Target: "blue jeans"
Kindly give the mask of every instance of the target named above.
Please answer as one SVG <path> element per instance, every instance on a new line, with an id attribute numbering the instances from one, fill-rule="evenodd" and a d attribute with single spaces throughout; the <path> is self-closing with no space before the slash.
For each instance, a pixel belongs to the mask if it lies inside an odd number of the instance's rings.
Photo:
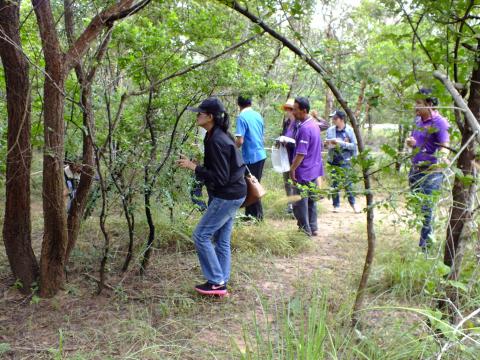
<path id="1" fill-rule="evenodd" d="M 297 224 L 300 230 L 303 230 L 306 234 L 310 236 L 318 230 L 317 223 L 317 210 L 316 201 L 319 195 L 314 191 L 305 190 L 303 193 L 301 189 L 297 187 L 293 187 L 294 194 L 301 195 L 302 197 L 301 199 L 293 203 L 293 214 L 297 220 Z M 316 181 L 315 179 L 310 183 L 315 183 Z M 306 184 L 299 184 L 302 185 L 308 185 Z"/>
<path id="2" fill-rule="evenodd" d="M 439 172 L 424 172 L 412 169 L 411 168 L 409 175 L 409 181 L 410 187 L 413 193 L 427 195 L 421 199 L 421 213 L 423 217 L 423 223 L 420 236 L 419 247 L 425 247 L 429 245 L 429 237 L 432 232 L 433 212 L 434 203 L 432 200 L 432 193 L 439 190 L 443 180 L 443 173 Z"/>
<path id="3" fill-rule="evenodd" d="M 230 247 L 231 234 L 236 212 L 244 201 L 244 197 L 239 199 L 231 200 L 227 200 L 215 197 L 212 197 L 206 211 L 200 220 L 193 233 L 193 238 L 203 274 L 207 281 L 213 284 L 222 284 L 228 282 L 230 275 L 231 252 Z"/>
<path id="4" fill-rule="evenodd" d="M 331 172 L 332 178 L 332 189 L 333 187 L 332 196 L 333 207 L 339 207 L 340 203 L 339 188 L 341 184 L 344 187 L 348 197 L 348 201 L 352 207 L 355 203 L 355 198 L 353 190 L 353 186 L 351 177 L 351 173 L 352 169 L 350 163 L 338 165 L 331 165 L 334 167 Z"/>

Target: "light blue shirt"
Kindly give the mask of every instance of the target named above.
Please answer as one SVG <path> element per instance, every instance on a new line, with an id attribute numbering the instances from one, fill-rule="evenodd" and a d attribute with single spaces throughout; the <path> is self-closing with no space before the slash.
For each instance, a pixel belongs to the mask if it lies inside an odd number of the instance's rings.
<path id="1" fill-rule="evenodd" d="M 327 129 L 326 135 L 326 139 L 336 139 L 338 144 L 334 147 L 328 149 L 328 162 L 333 163 L 338 162 L 338 155 L 341 156 L 343 161 L 349 162 L 351 159 L 351 157 L 357 156 L 358 151 L 357 148 L 357 141 L 354 132 L 353 128 L 348 125 L 347 124 L 343 130 L 338 130 L 336 126 L 332 126 Z M 344 140 L 348 137 L 348 141 Z M 337 136 L 341 133 L 344 133 L 339 136 Z"/>
<path id="2" fill-rule="evenodd" d="M 252 164 L 260 161 L 266 159 L 266 153 L 264 147 L 264 121 L 262 117 L 259 113 L 249 107 L 242 110 L 238 116 L 236 122 L 236 127 L 235 136 L 239 137 L 243 137 L 242 152 L 243 159 L 246 164 Z"/>

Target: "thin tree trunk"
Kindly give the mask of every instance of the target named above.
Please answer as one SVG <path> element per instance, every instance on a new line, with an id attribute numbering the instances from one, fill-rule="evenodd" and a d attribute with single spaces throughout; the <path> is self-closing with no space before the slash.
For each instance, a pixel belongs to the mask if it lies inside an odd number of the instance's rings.
<path id="1" fill-rule="evenodd" d="M 334 106 L 334 98 L 333 94 L 329 88 L 327 87 L 325 91 L 325 102 L 324 119 L 329 119 L 329 117 L 333 110 Z M 331 21 L 327 26 L 325 33 L 325 36 L 327 40 L 331 40 L 335 38 L 332 26 L 332 25 Z M 329 53 L 332 53 L 332 49 L 328 48 L 325 50 Z"/>
<path id="2" fill-rule="evenodd" d="M 64 160 L 64 91 L 65 71 L 61 49 L 55 30 L 55 24 L 49 1 L 34 1 L 33 4 L 39 27 L 45 59 L 45 68 L 46 76 L 44 86 L 44 135 L 43 178 L 43 189 L 44 233 L 40 264 L 40 296 L 45 297 L 51 297 L 62 287 L 65 279 L 64 268 L 65 255 L 67 242 L 67 222 L 63 192 L 64 188 L 63 164 Z"/>
<path id="3" fill-rule="evenodd" d="M 408 134 L 409 128 L 400 122 L 398 126 L 398 137 L 397 150 L 399 154 L 403 153 L 405 146 L 405 142 Z M 395 168 L 396 172 L 399 172 L 401 168 L 402 164 L 402 163 L 398 157 L 395 164 Z"/>
<path id="4" fill-rule="evenodd" d="M 150 135 L 150 143 L 151 148 L 150 155 L 150 160 L 148 164 L 144 166 L 144 202 L 145 214 L 149 228 L 149 232 L 146 246 L 140 268 L 140 275 L 144 275 L 148 265 L 151 254 L 151 250 L 155 237 L 155 227 L 151 211 L 151 199 L 153 184 L 151 184 L 150 175 L 150 167 L 156 159 L 157 143 L 156 135 L 152 118 L 152 110 L 153 88 L 149 94 L 149 99 L 145 118 Z"/>
<path id="5" fill-rule="evenodd" d="M 326 89 L 325 98 L 325 108 L 324 117 L 325 119 L 329 119 L 329 117 L 332 112 L 334 105 L 334 97 L 332 91 L 328 88 Z"/>
<path id="6" fill-rule="evenodd" d="M 140 275 L 144 275 L 148 266 L 151 254 L 151 250 L 155 237 L 155 227 L 151 211 L 151 202 L 150 202 L 152 191 L 149 187 L 149 177 L 148 164 L 145 168 L 144 181 L 145 186 L 144 195 L 144 200 L 145 214 L 149 228 L 149 232 L 146 247 L 143 258 L 141 264 L 140 271 Z"/>
<path id="7" fill-rule="evenodd" d="M 452 191 L 453 203 L 451 210 L 450 222 L 447 231 L 447 236 L 444 255 L 444 263 L 452 268 L 451 277 L 458 277 L 459 270 L 453 271 L 455 269 L 459 269 L 461 258 L 456 258 L 460 244 L 462 239 L 461 235 L 464 227 L 471 217 L 472 213 L 470 204 L 471 198 L 469 189 L 471 185 L 463 183 L 462 179 L 456 176 Z M 466 105 L 463 100 L 448 79 L 440 74 L 434 75 L 445 84 L 459 107 L 464 107 L 468 106 L 465 116 L 465 121 L 464 130 L 462 133 L 462 145 L 464 145 L 473 134 L 472 127 L 477 133 L 477 139 L 479 129 L 478 118 L 480 114 L 480 58 L 472 73 L 470 89 L 470 96 Z M 460 155 L 457 162 L 457 166 L 462 172 L 463 176 L 472 176 L 476 150 L 476 147 L 472 141 Z M 480 48 L 480 39 L 478 47 Z"/>
<path id="8" fill-rule="evenodd" d="M 366 81 L 364 80 L 361 81 L 360 91 L 357 102 L 356 109 L 354 114 L 356 119 L 358 119 L 361 113 L 361 111 L 363 104 L 365 96 L 366 85 L 367 85 Z"/>
<path id="9" fill-rule="evenodd" d="M 98 68 L 105 54 L 111 39 L 111 31 L 109 31 L 102 43 L 95 57 L 95 61 L 86 77 L 81 63 L 75 67 L 76 74 L 81 87 L 81 104 L 83 115 L 83 121 L 84 129 L 89 129 L 90 133 L 85 130 L 83 132 L 82 170 L 78 187 L 73 198 L 67 222 L 68 236 L 68 241 L 66 255 L 66 262 L 67 262 L 74 247 L 79 233 L 81 221 L 87 202 L 93 180 L 95 163 L 94 158 L 94 148 L 93 139 L 95 128 L 95 119 L 92 101 L 92 84 Z"/>
<path id="10" fill-rule="evenodd" d="M 31 144 L 30 137 L 31 115 L 31 106 L 29 72 L 28 62 L 22 52 L 19 31 L 19 12 L 20 2 L 16 3 L 5 0 L 0 0 L 0 28 L 3 35 L 0 39 L 0 55 L 4 70 L 6 86 L 8 121 L 8 128 L 6 172 L 6 200 L 3 230 L 3 237 L 7 255 L 13 275 L 21 282 L 21 291 L 28 294 L 38 275 L 38 265 L 31 244 L 30 193 Z M 8 42 L 5 38 L 9 39 L 12 43 Z"/>
<path id="11" fill-rule="evenodd" d="M 471 186 L 465 184 L 462 180 L 456 177 L 452 192 L 453 204 L 457 204 L 451 208 L 450 224 L 447 230 L 447 240 L 445 245 L 444 262 L 446 265 L 451 266 L 451 271 L 449 278 L 454 279 L 458 278 L 463 255 L 459 250 L 462 246 L 463 239 L 461 235 L 464 227 L 470 220 L 472 216 L 472 206 Z M 477 66 L 473 69 L 469 94 L 468 107 L 478 120 L 480 116 L 480 57 L 477 61 Z M 473 176 L 474 166 L 474 162 L 476 154 L 476 146 L 473 141 L 460 155 L 458 161 L 458 167 L 462 172 L 464 176 Z M 462 136 L 462 146 L 472 136 L 473 132 L 470 127 L 465 124 Z M 480 50 L 480 39 L 478 47 Z"/>
<path id="12" fill-rule="evenodd" d="M 87 77 L 83 68 L 83 62 L 79 61 L 74 67 L 77 78 L 81 88 L 80 102 L 83 118 L 83 122 L 84 130 L 82 134 L 83 138 L 82 165 L 81 174 L 79 184 L 71 203 L 71 205 L 67 220 L 67 231 L 68 241 L 65 259 L 65 263 L 68 263 L 71 252 L 75 245 L 80 227 L 80 224 L 87 201 L 94 174 L 94 152 L 92 140 L 93 133 L 89 135 L 87 128 L 94 132 L 94 122 L 93 109 L 91 99 L 91 82 L 87 83 Z M 64 13 L 65 27 L 69 46 L 74 45 L 74 23 L 73 0 L 64 0 Z"/>
<path id="13" fill-rule="evenodd" d="M 87 202 L 93 180 L 94 172 L 94 156 L 92 138 L 83 132 L 82 169 L 79 184 L 72 201 L 67 221 L 68 241 L 65 262 L 68 262 L 71 252 L 75 246 L 80 228 L 81 221 Z M 86 88 L 82 88 L 81 101 L 83 109 L 83 122 L 85 129 L 88 125 L 93 131 L 95 127 L 95 122 L 91 98 L 91 85 Z"/>
<path id="14" fill-rule="evenodd" d="M 120 195 L 124 214 L 127 224 L 128 229 L 129 241 L 127 253 L 124 263 L 122 267 L 122 271 L 124 272 L 128 269 L 133 253 L 134 236 L 135 224 L 135 220 L 134 213 L 132 209 L 132 191 L 131 184 L 126 185 L 123 176 L 123 167 L 122 169 L 110 171 L 112 180 L 117 190 Z"/>
<path id="15" fill-rule="evenodd" d="M 453 205 L 451 209 L 449 227 L 448 225 L 444 254 L 444 263 L 451 268 L 448 278 L 453 280 L 457 279 L 460 274 L 463 257 L 463 250 L 465 238 L 463 235 L 465 226 L 471 221 L 472 215 L 472 185 L 464 182 L 457 174 L 452 191 Z M 477 62 L 472 72 L 468 103 L 466 104 L 451 82 L 441 73 L 435 72 L 434 76 L 443 82 L 454 99 L 457 105 L 465 110 L 465 122 L 462 133 L 462 145 L 466 144 L 476 130 L 478 140 L 480 127 L 478 123 L 480 116 L 480 57 L 477 57 Z M 474 164 L 477 146 L 473 141 L 467 147 L 460 155 L 457 162 L 457 166 L 462 172 L 462 176 L 474 178 Z M 447 297 L 455 306 L 457 302 L 456 292 L 447 288 Z M 441 302 L 439 307 L 444 308 L 446 303 Z M 480 49 L 480 38 L 477 44 L 477 49 Z"/>
<path id="16" fill-rule="evenodd" d="M 464 181 L 456 175 L 452 191 L 453 203 L 454 204 L 451 208 L 449 225 L 447 229 L 447 240 L 445 246 L 444 259 L 444 263 L 453 269 L 458 268 L 456 262 L 461 260 L 457 258 L 458 254 L 458 248 L 460 245 L 462 233 L 466 224 L 470 221 L 472 213 L 470 189 L 470 185 L 466 186 Z M 457 162 L 457 166 L 462 172 L 464 176 L 471 176 L 473 171 L 473 162 L 475 158 L 475 147 L 472 142 L 460 155 Z M 462 146 L 465 142 L 472 133 L 468 127 L 462 135 Z M 452 278 L 457 278 L 456 270 L 451 272 Z"/>
<path id="17" fill-rule="evenodd" d="M 106 226 L 106 221 L 108 214 L 107 208 L 108 204 L 108 190 L 103 175 L 101 171 L 100 153 L 97 148 L 97 150 L 95 153 L 95 158 L 96 166 L 98 174 L 102 198 L 102 206 L 100 215 L 99 219 L 99 223 L 102 233 L 104 237 L 104 243 L 103 254 L 99 270 L 99 278 L 97 294 L 100 295 L 105 285 L 105 271 L 108 259 L 110 247 L 110 235 Z"/>
<path id="18" fill-rule="evenodd" d="M 372 137 L 373 129 L 372 119 L 371 112 L 371 108 L 370 103 L 367 102 L 365 112 L 365 121 L 367 122 L 368 130 L 367 132 L 369 137 L 371 138 Z"/>

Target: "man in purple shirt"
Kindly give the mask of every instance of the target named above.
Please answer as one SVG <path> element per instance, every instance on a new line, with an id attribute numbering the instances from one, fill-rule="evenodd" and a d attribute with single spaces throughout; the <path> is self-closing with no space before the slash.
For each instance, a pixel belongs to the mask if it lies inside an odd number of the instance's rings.
<path id="1" fill-rule="evenodd" d="M 320 130 L 316 122 L 309 114 L 310 106 L 308 99 L 303 97 L 297 97 L 294 102 L 293 113 L 296 119 L 299 123 L 297 129 L 295 137 L 296 144 L 293 161 L 291 165 L 290 176 L 292 180 L 297 186 L 295 190 L 296 194 L 300 194 L 302 198 L 293 204 L 293 212 L 300 229 L 310 236 L 317 236 L 317 219 L 316 198 L 319 196 L 316 193 L 316 181 L 318 177 L 323 176 L 322 149 L 322 143 L 320 135 Z"/>
<path id="2" fill-rule="evenodd" d="M 448 156 L 449 135 L 448 131 L 449 125 L 447 120 L 431 107 L 430 98 L 426 97 L 429 93 L 422 90 L 419 95 L 421 98 L 417 99 L 415 107 L 416 114 L 415 127 L 411 135 L 406 141 L 407 145 L 413 149 L 414 155 L 412 159 L 412 166 L 409 175 L 409 182 L 413 192 L 425 195 L 422 199 L 422 215 L 424 218 L 420 238 L 419 245 L 426 254 L 431 244 L 431 239 L 434 201 L 432 199 L 433 194 L 440 189 L 443 178 L 443 173 L 434 166 L 440 162 L 448 163 L 447 154 Z"/>

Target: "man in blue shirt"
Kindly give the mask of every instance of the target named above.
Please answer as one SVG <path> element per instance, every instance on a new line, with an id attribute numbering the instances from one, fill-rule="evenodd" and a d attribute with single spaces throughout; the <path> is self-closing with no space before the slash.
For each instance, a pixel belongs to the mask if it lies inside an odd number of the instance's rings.
<path id="1" fill-rule="evenodd" d="M 251 108 L 252 101 L 250 97 L 244 96 L 238 96 L 237 103 L 240 108 L 240 113 L 237 118 L 236 123 L 236 129 L 235 134 L 237 147 L 241 147 L 244 161 L 250 171 L 260 182 L 266 157 L 266 153 L 264 147 L 264 121 L 261 115 Z M 261 201 L 246 207 L 245 215 L 254 217 L 259 220 L 263 220 L 263 211 Z"/>
<path id="2" fill-rule="evenodd" d="M 352 173 L 351 158 L 357 155 L 357 141 L 353 129 L 345 123 L 346 115 L 343 111 L 337 110 L 330 115 L 334 125 L 327 129 L 326 138 L 325 142 L 328 149 L 328 162 L 332 167 L 332 184 L 333 192 L 332 196 L 333 206 L 333 212 L 339 212 L 340 202 L 339 191 L 340 183 L 344 184 L 348 196 L 348 200 L 355 213 L 360 213 L 360 208 L 355 203 L 355 198 L 351 179 Z"/>

